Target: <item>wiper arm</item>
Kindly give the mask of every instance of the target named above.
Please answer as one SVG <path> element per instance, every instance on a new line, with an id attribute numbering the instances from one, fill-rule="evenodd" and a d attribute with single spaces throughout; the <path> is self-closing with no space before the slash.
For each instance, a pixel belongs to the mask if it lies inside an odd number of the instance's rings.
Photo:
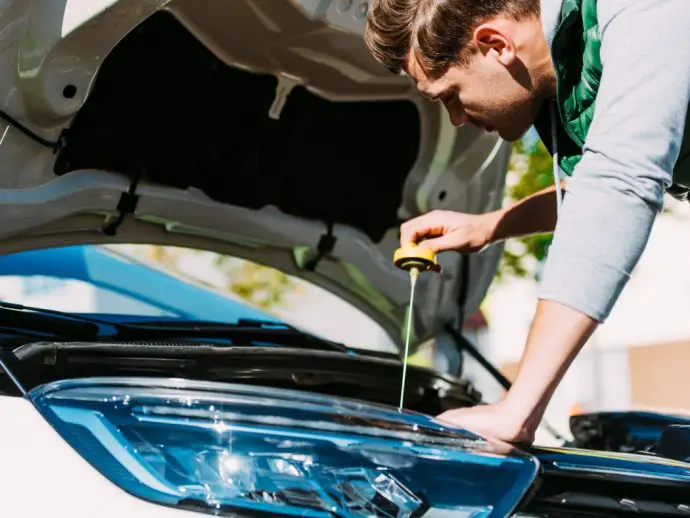
<path id="1" fill-rule="evenodd" d="M 227 339 L 240 342 L 267 343 L 320 350 L 329 350 L 352 354 L 353 350 L 343 344 L 325 339 L 282 323 L 257 320 L 240 319 L 236 324 L 199 321 L 160 321 L 130 322 L 118 324 L 116 340 L 138 340 L 188 337 L 198 339 L 206 338 Z"/>
<path id="2" fill-rule="evenodd" d="M 6 302 L 0 302 L 0 327 L 19 329 L 27 328 L 34 334 L 38 331 L 48 334 L 65 336 L 74 339 L 91 340 L 117 334 L 117 327 L 110 323 L 60 311 L 34 307 Z"/>
<path id="3" fill-rule="evenodd" d="M 116 341 L 188 337 L 193 338 L 218 338 L 246 342 L 260 342 L 321 350 L 332 350 L 349 353 L 353 350 L 342 344 L 324 339 L 279 322 L 245 319 L 241 319 L 235 324 L 198 321 L 145 321 L 136 323 L 110 322 L 71 313 L 5 302 L 0 302 L 0 327 L 16 329 L 30 329 L 33 335 L 38 331 L 51 335 L 57 335 L 85 341 L 107 339 Z"/>

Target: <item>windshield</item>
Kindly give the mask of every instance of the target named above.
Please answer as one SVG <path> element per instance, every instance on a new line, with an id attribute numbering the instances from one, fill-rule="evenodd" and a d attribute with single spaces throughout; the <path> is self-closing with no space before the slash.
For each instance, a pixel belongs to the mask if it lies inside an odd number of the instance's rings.
<path id="1" fill-rule="evenodd" d="M 201 321 L 234 324 L 241 320 L 255 320 L 287 324 L 326 339 L 344 343 L 354 348 L 395 352 L 394 344 L 377 324 L 341 299 L 300 279 L 249 261 L 205 251 L 174 247 L 139 245 L 119 245 L 103 246 L 81 245 L 16 253 L 0 257 L 0 301 L 53 310 L 97 317 L 102 320 L 125 322 L 142 320 Z"/>

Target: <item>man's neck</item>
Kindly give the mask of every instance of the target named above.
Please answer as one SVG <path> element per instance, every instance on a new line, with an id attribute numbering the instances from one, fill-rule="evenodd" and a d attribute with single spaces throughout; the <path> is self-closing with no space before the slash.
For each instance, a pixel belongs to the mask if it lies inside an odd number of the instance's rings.
<path id="1" fill-rule="evenodd" d="M 540 0 L 541 10 L 541 20 L 544 33 L 549 49 L 551 47 L 559 19 L 562 6 L 562 0 Z"/>
<path id="2" fill-rule="evenodd" d="M 531 46 L 534 50 L 532 62 L 532 68 L 540 97 L 545 100 L 554 98 L 556 95 L 556 76 L 551 57 L 551 48 L 560 15 L 562 0 L 541 0 L 541 18 L 540 23 L 533 24 L 535 34 L 532 38 Z"/>

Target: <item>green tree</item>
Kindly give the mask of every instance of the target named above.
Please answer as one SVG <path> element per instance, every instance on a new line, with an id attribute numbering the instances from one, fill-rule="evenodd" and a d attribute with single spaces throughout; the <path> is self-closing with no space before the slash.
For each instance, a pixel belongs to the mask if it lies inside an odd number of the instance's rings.
<path id="1" fill-rule="evenodd" d="M 549 186 L 554 184 L 552 168 L 552 159 L 542 142 L 538 139 L 532 142 L 526 138 L 514 143 L 510 169 L 508 174 L 506 190 L 506 199 L 507 203 L 513 203 Z M 552 234 L 540 234 L 517 239 L 505 247 L 501 264 L 497 274 L 499 280 L 505 277 L 525 277 L 537 275 L 535 265 L 544 260 L 549 245 L 552 239 Z"/>
<path id="2" fill-rule="evenodd" d="M 284 306 L 288 304 L 288 296 L 299 291 L 299 284 L 292 278 L 279 270 L 244 260 L 219 255 L 216 260 L 217 267 L 224 273 L 227 280 L 227 289 L 253 305 L 267 310 L 277 306 Z"/>

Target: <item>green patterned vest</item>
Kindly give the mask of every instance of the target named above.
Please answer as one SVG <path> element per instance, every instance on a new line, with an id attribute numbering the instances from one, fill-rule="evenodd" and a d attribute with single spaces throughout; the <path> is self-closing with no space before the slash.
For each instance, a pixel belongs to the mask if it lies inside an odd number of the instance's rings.
<path id="1" fill-rule="evenodd" d="M 600 35 L 597 17 L 597 0 L 563 0 L 560 18 L 552 46 L 552 54 L 557 80 L 557 103 L 562 126 L 558 133 L 559 164 L 563 172 L 570 176 L 581 158 L 583 146 L 593 117 L 600 80 L 603 68 L 600 56 Z M 690 189 L 690 145 L 689 116 L 680 153 L 674 169 L 674 185 L 668 189 L 668 193 L 680 199 L 687 199 Z M 546 132 L 543 126 L 538 129 L 542 138 Z"/>

